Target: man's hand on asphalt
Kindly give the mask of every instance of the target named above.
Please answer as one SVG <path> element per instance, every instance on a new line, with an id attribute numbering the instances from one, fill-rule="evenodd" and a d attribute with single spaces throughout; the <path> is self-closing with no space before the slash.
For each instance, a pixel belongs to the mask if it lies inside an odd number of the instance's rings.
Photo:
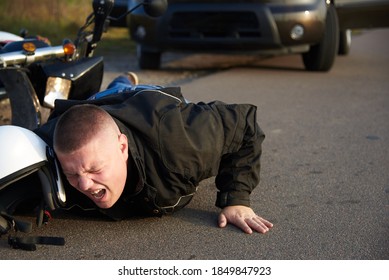
<path id="1" fill-rule="evenodd" d="M 265 233 L 269 231 L 269 229 L 273 227 L 273 224 L 265 219 L 255 214 L 255 212 L 249 207 L 239 205 L 235 206 L 230 206 L 223 208 L 219 216 L 219 227 L 223 228 L 229 223 L 230 223 L 236 226 L 246 233 L 250 234 L 254 231 L 261 233 Z"/>

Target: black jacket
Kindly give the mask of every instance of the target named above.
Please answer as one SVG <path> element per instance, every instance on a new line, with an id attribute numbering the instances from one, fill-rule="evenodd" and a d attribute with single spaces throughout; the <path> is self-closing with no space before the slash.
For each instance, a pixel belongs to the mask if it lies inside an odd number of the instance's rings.
<path id="1" fill-rule="evenodd" d="M 145 90 L 138 92 L 129 92 L 91 101 L 57 101 L 55 109 L 48 122 L 36 131 L 47 143 L 52 144 L 52 137 L 57 117 L 72 105 L 83 103 L 91 103 L 101 106 L 113 117 L 122 132 L 128 137 L 130 158 L 133 164 L 129 164 L 130 178 L 138 178 L 127 183 L 125 191 L 119 201 L 109 210 L 101 210 L 113 218 L 120 219 L 135 211 L 155 215 L 170 213 L 186 205 L 191 199 L 200 181 L 215 176 L 215 184 L 218 189 L 216 205 L 221 208 L 232 205 L 250 205 L 249 195 L 259 182 L 261 147 L 264 135 L 256 122 L 256 107 L 248 104 L 227 104 L 217 101 L 210 103 L 186 103 L 178 88 L 165 88 L 161 90 Z"/>

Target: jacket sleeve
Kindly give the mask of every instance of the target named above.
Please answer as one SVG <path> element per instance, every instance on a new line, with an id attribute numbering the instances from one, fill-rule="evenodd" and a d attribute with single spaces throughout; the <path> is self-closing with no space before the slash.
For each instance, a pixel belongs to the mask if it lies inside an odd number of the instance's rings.
<path id="1" fill-rule="evenodd" d="M 219 106 L 215 104 L 221 115 L 222 116 L 226 140 L 224 152 L 222 156 L 215 182 L 218 191 L 216 203 L 217 207 L 223 208 L 227 206 L 238 205 L 250 206 L 250 195 L 254 188 L 258 185 L 260 178 L 260 159 L 262 150 L 261 146 L 265 136 L 263 132 L 256 121 L 256 106 L 244 104 Z"/>

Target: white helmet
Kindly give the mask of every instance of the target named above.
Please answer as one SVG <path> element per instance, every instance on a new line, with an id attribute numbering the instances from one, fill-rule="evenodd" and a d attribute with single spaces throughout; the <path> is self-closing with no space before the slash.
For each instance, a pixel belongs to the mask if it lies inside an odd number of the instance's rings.
<path id="1" fill-rule="evenodd" d="M 24 128 L 12 125 L 4 125 L 0 127 L 0 191 L 7 186 L 37 171 L 41 183 L 44 199 L 48 207 L 53 210 L 65 205 L 66 199 L 65 191 L 59 171 L 58 165 L 52 149 L 34 132 Z"/>

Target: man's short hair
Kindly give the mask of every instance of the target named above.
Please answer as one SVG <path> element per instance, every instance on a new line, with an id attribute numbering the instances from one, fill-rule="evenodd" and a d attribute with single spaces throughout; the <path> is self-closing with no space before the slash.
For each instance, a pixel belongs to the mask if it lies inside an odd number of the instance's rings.
<path id="1" fill-rule="evenodd" d="M 73 106 L 60 116 L 59 121 L 58 119 L 54 133 L 54 149 L 65 153 L 69 153 L 77 150 L 86 144 L 102 130 L 111 127 L 115 124 L 111 116 L 104 110 L 96 105 L 87 104 Z"/>

